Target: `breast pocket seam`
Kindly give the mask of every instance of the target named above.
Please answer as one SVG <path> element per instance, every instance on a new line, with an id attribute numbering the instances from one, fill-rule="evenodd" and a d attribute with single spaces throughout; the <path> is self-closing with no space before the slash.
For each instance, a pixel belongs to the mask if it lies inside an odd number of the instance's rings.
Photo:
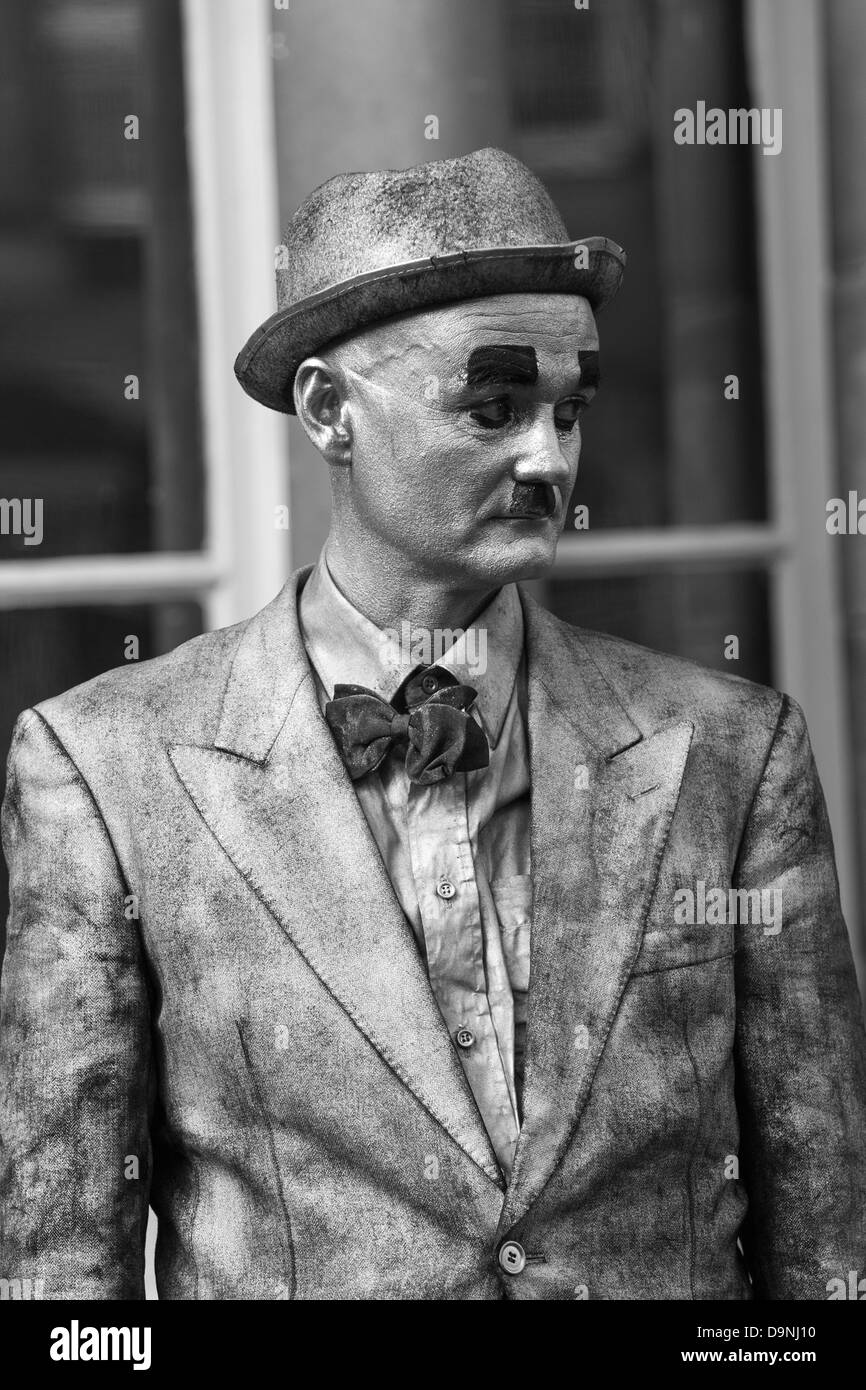
<path id="1" fill-rule="evenodd" d="M 719 960 L 732 959 L 736 953 L 734 949 L 708 957 L 704 957 L 694 960 L 678 961 L 668 965 L 652 966 L 643 969 L 635 968 L 632 972 L 632 977 L 638 977 L 669 972 L 678 969 L 693 968 L 697 966 L 708 964 Z"/>

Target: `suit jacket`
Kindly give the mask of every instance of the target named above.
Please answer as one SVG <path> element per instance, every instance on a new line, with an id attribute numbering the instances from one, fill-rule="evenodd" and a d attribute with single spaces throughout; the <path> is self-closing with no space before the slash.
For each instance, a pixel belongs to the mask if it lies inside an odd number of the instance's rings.
<path id="1" fill-rule="evenodd" d="M 163 658 L 110 672 L 23 713 L 16 724 L 2 824 L 13 893 L 2 987 L 1 1244 L 5 1277 L 43 1279 L 44 1297 L 140 1298 L 148 1198 L 158 1215 L 157 1284 L 162 1298 L 663 1299 L 827 1298 L 827 1281 L 865 1269 L 866 1047 L 823 798 L 800 708 L 786 695 L 557 620 L 525 597 L 532 802 L 533 921 L 524 1115 L 511 1181 L 506 1185 L 401 911 L 318 704 L 295 610 L 301 572 L 252 620 L 194 639 Z M 675 893 L 697 884 L 782 890 L 783 929 L 676 922 Z M 520 1275 L 504 1273 L 496 1256 L 504 1240 L 519 1241 L 528 1257 Z"/>

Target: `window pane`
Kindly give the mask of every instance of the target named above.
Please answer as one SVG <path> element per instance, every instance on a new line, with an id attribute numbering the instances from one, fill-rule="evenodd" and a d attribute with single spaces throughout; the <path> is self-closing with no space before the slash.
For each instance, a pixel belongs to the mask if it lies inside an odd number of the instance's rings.
<path id="1" fill-rule="evenodd" d="M 0 732 L 0 797 L 5 789 L 6 758 L 15 718 L 25 709 L 111 668 L 127 664 L 125 656 L 130 636 L 137 637 L 140 661 L 160 655 L 202 631 L 202 609 L 193 602 L 175 602 L 154 606 L 111 606 L 0 611 Z M 3 947 L 8 906 L 6 862 L 0 854 L 0 958 Z"/>
<path id="2" fill-rule="evenodd" d="M 202 545 L 203 517 L 195 305 L 178 0 L 7 0 L 0 11 L 0 82 L 4 95 L 4 118 L 0 125 L 0 370 L 0 496 L 30 505 L 0 513 L 0 559 L 196 548 Z"/>
<path id="3" fill-rule="evenodd" d="M 773 685 L 773 656 L 770 630 L 768 577 L 764 571 L 682 570 L 678 572 L 587 580 L 558 580 L 545 585 L 546 601 L 558 617 L 576 625 L 609 633 L 660 651 L 678 655 L 724 672 L 769 685 Z M 738 640 L 738 659 L 725 658 L 726 646 L 733 653 L 732 636 Z"/>
<path id="4" fill-rule="evenodd" d="M 625 246 L 629 263 L 618 298 L 599 315 L 602 390 L 584 420 L 584 450 L 573 505 L 588 505 L 590 527 L 686 525 L 765 520 L 767 516 L 752 160 L 760 153 L 746 145 L 688 146 L 674 143 L 674 111 L 681 107 L 750 107 L 739 0 L 703 0 L 699 6 L 676 0 L 611 0 L 579 10 L 561 0 L 509 0 L 508 45 L 513 147 L 547 183 L 573 237 L 603 234 Z"/>

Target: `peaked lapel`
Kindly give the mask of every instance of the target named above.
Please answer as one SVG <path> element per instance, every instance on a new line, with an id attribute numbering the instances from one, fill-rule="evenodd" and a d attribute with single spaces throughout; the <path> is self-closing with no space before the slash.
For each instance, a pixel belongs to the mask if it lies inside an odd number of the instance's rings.
<path id="1" fill-rule="evenodd" d="M 645 733 L 630 719 L 578 634 L 523 595 L 526 622 L 528 685 L 528 725 L 532 791 L 531 836 L 533 910 L 522 1126 L 500 1225 L 502 1231 L 522 1217 L 552 1175 L 579 1121 L 620 1000 L 641 943 L 644 922 L 677 799 L 693 732 L 688 720 Z"/>
<path id="2" fill-rule="evenodd" d="M 295 572 L 279 595 L 245 625 L 233 662 L 212 746 L 174 745 L 168 750 L 179 778 L 223 850 L 325 986 L 397 1076 L 487 1176 L 501 1188 L 505 1187 L 491 1143 L 432 991 L 410 926 L 402 911 L 349 778 L 321 713 L 297 618 L 297 593 L 309 570 Z"/>

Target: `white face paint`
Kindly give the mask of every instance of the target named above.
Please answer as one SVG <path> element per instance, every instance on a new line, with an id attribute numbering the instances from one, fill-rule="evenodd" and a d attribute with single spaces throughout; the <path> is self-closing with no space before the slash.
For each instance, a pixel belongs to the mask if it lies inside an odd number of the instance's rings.
<path id="1" fill-rule="evenodd" d="M 385 553 L 412 578 L 493 585 L 543 574 L 552 563 L 577 471 L 580 452 L 580 414 L 595 394 L 598 340 L 592 310 L 582 297 L 528 294 L 474 300 L 388 322 L 323 354 L 342 383 L 352 451 L 336 519 L 341 548 L 362 547 L 371 558 Z M 536 360 L 536 380 L 495 380 L 495 372 L 472 376 L 468 364 L 511 347 Z"/>

